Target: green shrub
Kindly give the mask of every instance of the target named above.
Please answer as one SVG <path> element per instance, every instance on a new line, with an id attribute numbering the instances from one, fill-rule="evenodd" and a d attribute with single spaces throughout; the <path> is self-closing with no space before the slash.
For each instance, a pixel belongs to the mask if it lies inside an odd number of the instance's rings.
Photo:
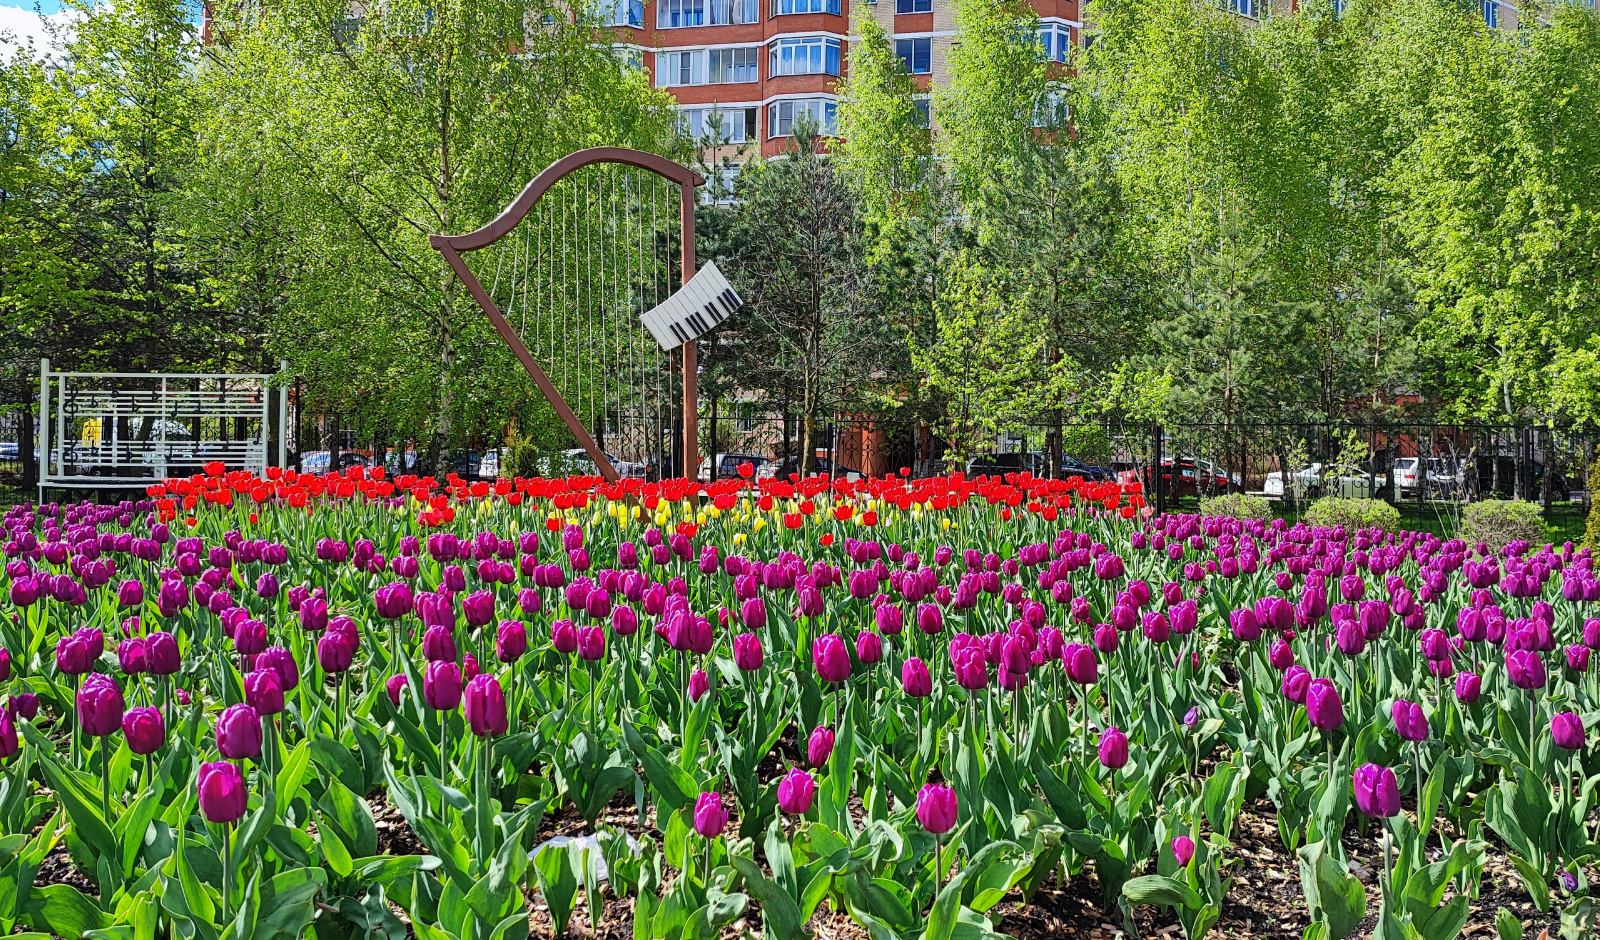
<path id="1" fill-rule="evenodd" d="M 1526 541 L 1537 545 L 1546 541 L 1547 531 L 1543 522 L 1541 508 L 1537 503 L 1521 500 L 1485 500 L 1467 505 L 1463 511 L 1460 536 L 1470 545 L 1482 541 L 1496 550 L 1514 541 Z"/>
<path id="2" fill-rule="evenodd" d="M 1344 526 L 1347 531 L 1362 529 L 1377 529 L 1387 532 L 1398 531 L 1400 524 L 1400 514 L 1397 508 L 1383 500 L 1350 498 L 1327 497 L 1314 501 L 1306 512 L 1305 521 L 1313 526 L 1326 527 Z"/>
<path id="3" fill-rule="evenodd" d="M 1200 503 L 1200 511 L 1203 516 L 1219 516 L 1242 520 L 1268 520 L 1274 517 L 1270 503 L 1263 497 L 1249 496 L 1242 493 L 1232 493 L 1213 497 L 1201 498 Z"/>

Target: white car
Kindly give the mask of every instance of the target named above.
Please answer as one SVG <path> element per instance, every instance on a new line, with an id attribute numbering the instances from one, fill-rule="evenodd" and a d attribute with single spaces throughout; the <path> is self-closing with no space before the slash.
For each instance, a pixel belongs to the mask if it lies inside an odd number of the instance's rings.
<path id="1" fill-rule="evenodd" d="M 1320 463 L 1313 463 L 1290 476 L 1290 484 L 1296 498 L 1315 498 L 1326 495 L 1347 498 L 1369 498 L 1372 494 L 1372 480 L 1367 474 L 1355 467 L 1347 465 L 1336 465 L 1327 467 Z M 1284 474 L 1279 470 L 1266 475 L 1263 488 L 1265 496 L 1282 498 L 1285 494 Z"/>

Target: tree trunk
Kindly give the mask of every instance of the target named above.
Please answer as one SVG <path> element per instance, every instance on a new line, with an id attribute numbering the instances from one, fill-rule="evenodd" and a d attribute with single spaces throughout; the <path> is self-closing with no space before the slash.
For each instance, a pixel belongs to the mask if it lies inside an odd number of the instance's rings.
<path id="1" fill-rule="evenodd" d="M 329 457 L 328 472 L 336 473 L 340 471 L 340 465 L 342 441 L 342 414 L 336 411 L 333 417 L 331 437 L 328 449 Z"/>

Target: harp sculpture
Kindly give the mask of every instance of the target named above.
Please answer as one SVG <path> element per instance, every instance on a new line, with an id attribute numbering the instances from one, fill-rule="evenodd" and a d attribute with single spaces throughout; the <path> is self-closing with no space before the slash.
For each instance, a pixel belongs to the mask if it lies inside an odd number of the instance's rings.
<path id="1" fill-rule="evenodd" d="M 627 476 L 694 475 L 699 464 L 697 414 L 697 338 L 736 311 L 741 301 L 712 263 L 697 271 L 695 252 L 695 189 L 706 182 L 697 173 L 659 156 L 625 148 L 601 147 L 574 152 L 541 171 L 497 218 L 473 233 L 429 237 L 582 448 L 608 482 Z"/>

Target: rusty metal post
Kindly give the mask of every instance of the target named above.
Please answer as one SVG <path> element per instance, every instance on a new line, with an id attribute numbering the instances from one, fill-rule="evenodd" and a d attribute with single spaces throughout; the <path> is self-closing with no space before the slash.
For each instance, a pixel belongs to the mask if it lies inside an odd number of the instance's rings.
<path id="1" fill-rule="evenodd" d="M 683 393 L 684 477 L 697 481 L 699 459 L 698 448 L 698 365 L 697 340 L 691 340 L 683 344 L 682 362 L 683 376 Z M 696 271 L 696 252 L 694 218 L 694 184 L 690 180 L 680 184 L 680 221 L 682 244 L 682 256 L 680 286 L 688 283 Z"/>

